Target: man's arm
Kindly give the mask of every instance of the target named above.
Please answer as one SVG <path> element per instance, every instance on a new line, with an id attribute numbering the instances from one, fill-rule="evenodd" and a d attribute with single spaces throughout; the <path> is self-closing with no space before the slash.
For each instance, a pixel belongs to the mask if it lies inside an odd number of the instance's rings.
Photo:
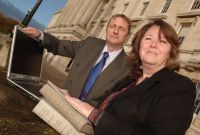
<path id="1" fill-rule="evenodd" d="M 23 28 L 24 32 L 25 32 L 32 37 L 40 39 L 42 41 L 40 46 L 46 48 L 48 52 L 52 52 L 55 55 L 59 55 L 74 58 L 80 46 L 81 42 L 77 41 L 64 40 L 60 40 L 54 36 L 48 33 L 43 32 L 32 27 L 25 27 L 27 28 Z"/>

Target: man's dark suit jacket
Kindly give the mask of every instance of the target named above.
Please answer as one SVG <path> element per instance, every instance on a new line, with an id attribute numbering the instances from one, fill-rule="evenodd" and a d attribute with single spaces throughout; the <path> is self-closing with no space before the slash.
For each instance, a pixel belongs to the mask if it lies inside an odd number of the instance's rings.
<path id="1" fill-rule="evenodd" d="M 131 86 L 126 92 L 120 95 L 114 99 L 112 101 L 106 109 L 102 116 L 98 121 L 95 130 L 95 135 L 184 135 L 185 131 L 190 125 L 192 119 L 193 113 L 193 105 L 195 98 L 195 87 L 192 81 L 185 77 L 165 68 L 155 74 L 150 78 L 135 86 Z M 128 83 L 126 82 L 120 82 L 123 83 Z"/>
<path id="2" fill-rule="evenodd" d="M 81 93 L 83 87 L 90 71 L 90 70 L 100 55 L 103 49 L 106 44 L 105 40 L 100 39 L 92 37 L 87 38 L 86 40 L 80 41 L 73 41 L 65 40 L 61 41 L 57 39 L 53 36 L 47 33 L 44 33 L 44 37 L 43 44 L 42 44 L 48 51 L 54 53 L 52 54 L 59 55 L 69 57 L 74 59 L 66 82 L 66 89 L 69 90 L 70 94 L 74 97 L 79 97 Z M 130 73 L 130 65 L 129 65 L 127 60 L 127 56 L 123 50 L 109 66 L 103 71 L 102 72 L 97 79 L 90 93 L 89 93 L 87 101 L 91 103 L 91 104 L 95 106 L 100 102 L 101 102 L 104 97 L 110 94 L 113 90 L 117 90 L 117 84 L 118 84 L 124 79 L 128 77 Z"/>

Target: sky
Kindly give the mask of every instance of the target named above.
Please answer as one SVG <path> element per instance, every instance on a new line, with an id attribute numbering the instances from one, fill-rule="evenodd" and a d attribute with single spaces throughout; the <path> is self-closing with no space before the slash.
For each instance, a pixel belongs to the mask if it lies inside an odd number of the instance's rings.
<path id="1" fill-rule="evenodd" d="M 67 2 L 67 0 L 43 0 L 38 9 L 34 15 L 33 18 L 37 20 L 40 23 L 46 26 L 47 26 L 51 19 L 54 13 L 60 9 L 64 7 Z M 32 9 L 37 2 L 37 0 L 6 0 L 13 4 L 22 11 L 26 13 L 28 9 Z"/>

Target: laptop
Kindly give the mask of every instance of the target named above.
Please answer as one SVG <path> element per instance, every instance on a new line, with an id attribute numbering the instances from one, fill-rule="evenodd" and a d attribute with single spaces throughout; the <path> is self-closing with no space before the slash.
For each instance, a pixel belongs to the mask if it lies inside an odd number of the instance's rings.
<path id="1" fill-rule="evenodd" d="M 11 86 L 13 86 L 22 92 L 27 95 L 32 99 L 38 101 L 39 101 L 42 96 L 39 91 L 43 84 L 40 79 L 41 78 L 43 53 L 43 48 L 38 46 L 40 43 L 38 39 L 33 38 L 23 32 L 22 28 L 20 26 L 16 25 L 14 29 L 14 31 L 10 52 L 7 74 L 6 78 L 8 82 Z"/>

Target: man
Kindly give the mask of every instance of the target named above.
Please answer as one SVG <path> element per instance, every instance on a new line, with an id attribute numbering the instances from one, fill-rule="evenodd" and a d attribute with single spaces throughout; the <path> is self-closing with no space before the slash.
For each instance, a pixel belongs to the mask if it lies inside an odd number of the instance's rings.
<path id="1" fill-rule="evenodd" d="M 73 58 L 73 63 L 70 70 L 66 83 L 66 88 L 69 92 L 71 96 L 81 99 L 95 106 L 97 106 L 99 102 L 101 102 L 104 98 L 115 90 L 118 90 L 118 86 L 117 84 L 130 75 L 130 66 L 127 61 L 127 57 L 123 49 L 123 45 L 127 39 L 130 33 L 131 25 L 129 18 L 121 14 L 117 14 L 112 16 L 108 23 L 106 30 L 106 40 L 99 39 L 94 37 L 89 37 L 82 41 L 60 40 L 49 34 L 41 32 L 35 29 L 30 27 L 24 28 L 24 31 L 31 36 L 39 38 L 43 40 L 41 46 L 43 46 L 50 52 L 54 54 L 68 57 Z M 83 97 L 84 90 L 89 78 L 91 70 L 100 62 L 104 54 L 104 52 L 108 52 L 108 56 L 101 72 L 94 81 L 94 79 L 91 80 L 95 82 L 87 92 L 85 97 Z"/>

